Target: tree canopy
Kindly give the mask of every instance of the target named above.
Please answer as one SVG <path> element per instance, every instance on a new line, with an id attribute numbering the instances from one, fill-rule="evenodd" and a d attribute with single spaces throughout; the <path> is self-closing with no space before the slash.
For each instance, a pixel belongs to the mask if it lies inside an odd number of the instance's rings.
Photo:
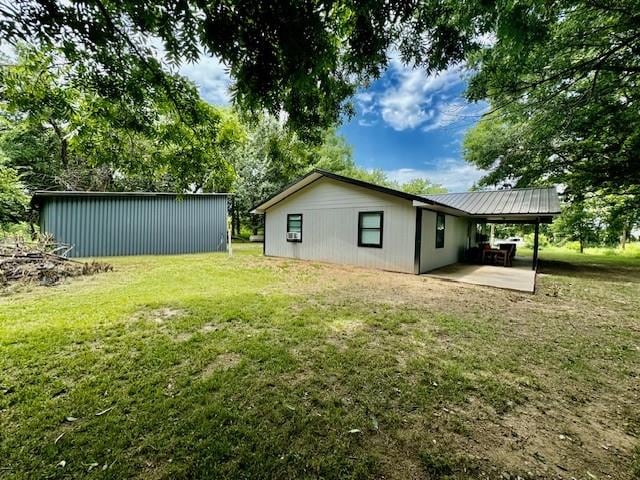
<path id="1" fill-rule="evenodd" d="M 102 96 L 142 102 L 149 91 L 161 89 L 183 111 L 190 111 L 189 90 L 162 71 L 180 62 L 196 60 L 203 55 L 215 55 L 227 65 L 234 80 L 233 92 L 236 103 L 251 112 L 287 113 L 288 122 L 301 137 L 319 140 L 325 130 L 337 124 L 342 115 L 352 113 L 349 99 L 357 88 L 378 77 L 387 65 L 390 51 L 397 51 L 405 62 L 433 72 L 458 62 L 467 62 L 472 72 L 468 97 L 472 100 L 488 99 L 501 118 L 486 126 L 509 151 L 497 157 L 494 148 L 469 154 L 469 159 L 484 167 L 497 161 L 498 165 L 487 181 L 509 176 L 524 184 L 540 178 L 554 179 L 567 170 L 582 187 L 601 186 L 622 189 L 638 171 L 638 134 L 637 81 L 640 70 L 640 3 L 636 0 L 556 0 L 494 1 L 423 0 L 418 2 L 363 0 L 302 1 L 278 0 L 267 2 L 232 0 L 223 2 L 139 0 L 79 0 L 67 2 L 16 0 L 1 3 L 0 35 L 9 42 L 24 40 L 59 47 L 66 59 L 74 63 L 76 76 L 99 90 Z M 478 141 L 470 141 L 469 150 L 477 150 Z M 503 139 L 505 128 L 515 133 Z"/>
<path id="2" fill-rule="evenodd" d="M 18 169 L 27 189 L 108 190 L 152 190 L 192 191 L 197 189 L 225 191 L 230 188 L 234 178 L 233 166 L 225 154 L 226 150 L 243 140 L 243 128 L 237 116 L 224 109 L 210 105 L 200 99 L 193 85 L 177 76 L 166 79 L 193 98 L 188 112 L 180 112 L 173 108 L 164 91 L 150 90 L 140 103 L 127 98 L 113 99 L 100 96 L 77 77 L 75 66 L 69 64 L 53 50 L 39 50 L 22 46 L 18 48 L 17 58 L 0 69 L 0 148 L 7 157 L 7 164 Z"/>
<path id="3" fill-rule="evenodd" d="M 16 170 L 6 165 L 6 158 L 0 155 L 0 231 L 4 227 L 9 224 L 17 223 L 24 219 L 27 211 L 28 199 L 18 174 Z"/>
<path id="4" fill-rule="evenodd" d="M 625 194 L 637 193 L 640 185 L 640 3 L 636 0 L 620 0 L 615 2 L 585 1 L 519 2 L 526 13 L 521 18 L 523 24 L 504 24 L 491 47 L 471 55 L 471 65 L 478 72 L 471 78 L 468 95 L 471 99 L 489 99 L 492 109 L 467 135 L 464 146 L 466 159 L 489 172 L 482 182 L 490 185 L 507 179 L 519 186 L 553 183 L 566 185 L 566 194 L 582 197 L 589 192 Z"/>
<path id="5" fill-rule="evenodd" d="M 176 97 L 177 89 L 162 73 L 163 66 L 153 46 L 159 45 L 169 64 L 196 60 L 203 55 L 215 55 L 227 64 L 235 81 L 233 93 L 238 104 L 253 112 L 266 109 L 274 115 L 286 110 L 289 123 L 303 136 L 311 136 L 336 124 L 342 114 L 351 112 L 348 100 L 357 87 L 378 76 L 387 64 L 387 54 L 390 48 L 397 49 L 407 62 L 423 65 L 431 72 L 463 59 L 464 53 L 479 46 L 477 35 L 489 30 L 489 24 L 483 17 L 492 12 L 483 2 L 470 2 L 464 6 L 453 0 L 416 2 L 365 0 L 300 1 L 280 0 L 265 2 L 246 0 L 211 2 L 192 0 L 169 2 L 157 0 L 93 0 L 62 2 L 39 0 L 14 0 L 1 3 L 0 35 L 12 43 L 23 40 L 61 47 L 67 59 L 83 65 L 81 75 L 106 94 L 139 98 L 151 86 L 166 88 Z"/>

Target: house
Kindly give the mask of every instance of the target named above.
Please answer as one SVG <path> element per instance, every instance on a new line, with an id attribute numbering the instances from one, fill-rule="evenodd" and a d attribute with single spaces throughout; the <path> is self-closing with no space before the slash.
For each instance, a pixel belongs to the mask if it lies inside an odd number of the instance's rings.
<path id="1" fill-rule="evenodd" d="M 57 242 L 74 245 L 68 255 L 79 257 L 154 254 L 170 254 L 227 251 L 227 227 L 228 193 L 179 194 L 175 193 L 139 192 L 125 193 L 117 192 L 37 191 L 32 198 L 32 206 L 38 212 L 40 231 L 52 235 Z"/>
<path id="2" fill-rule="evenodd" d="M 535 225 L 536 248 L 534 252 L 533 269 L 537 264 L 538 224 L 551 222 L 554 215 L 560 212 L 558 197 L 555 188 L 532 188 L 419 196 L 320 170 L 315 170 L 253 208 L 252 213 L 263 214 L 265 228 L 264 255 L 341 263 L 400 272 L 419 274 L 461 261 L 466 250 L 478 243 L 478 227 L 490 223 L 527 223 Z"/>

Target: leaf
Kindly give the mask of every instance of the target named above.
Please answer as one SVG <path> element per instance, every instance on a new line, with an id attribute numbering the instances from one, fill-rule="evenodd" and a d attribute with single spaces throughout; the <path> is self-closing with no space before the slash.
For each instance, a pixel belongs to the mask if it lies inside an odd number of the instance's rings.
<path id="1" fill-rule="evenodd" d="M 95 414 L 95 416 L 101 416 L 107 413 L 115 408 L 115 406 L 113 406 L 106 409 Z"/>
<path id="2" fill-rule="evenodd" d="M 54 444 L 57 444 L 60 439 L 64 436 L 66 432 L 62 432 L 54 441 Z"/>
<path id="3" fill-rule="evenodd" d="M 353 429 L 349 430 L 349 433 L 353 434 L 357 433 L 361 433 L 361 430 L 359 429 Z"/>
<path id="4" fill-rule="evenodd" d="M 65 419 L 67 422 L 74 422 L 78 420 L 78 418 L 70 416 L 65 417 Z"/>
<path id="5" fill-rule="evenodd" d="M 66 466 L 66 462 L 65 460 L 61 460 L 56 466 L 56 467 L 63 468 Z"/>

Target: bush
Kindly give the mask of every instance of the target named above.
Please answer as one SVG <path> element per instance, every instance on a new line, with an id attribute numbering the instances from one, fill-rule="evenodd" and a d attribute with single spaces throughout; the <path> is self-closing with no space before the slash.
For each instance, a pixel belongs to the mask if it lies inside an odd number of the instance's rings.
<path id="1" fill-rule="evenodd" d="M 532 234 L 526 234 L 523 236 L 524 244 L 525 248 L 533 249 L 534 245 L 534 241 L 535 235 L 531 233 Z M 541 233 L 539 235 L 539 248 L 549 247 L 550 243 L 548 238 L 545 234 Z"/>
<path id="2" fill-rule="evenodd" d="M 28 210 L 28 205 L 29 199 L 25 192 L 20 180 L 18 173 L 12 168 L 4 165 L 5 159 L 0 156 L 0 228 L 20 221 L 24 219 Z"/>
<path id="3" fill-rule="evenodd" d="M 568 241 L 561 245 L 562 246 L 567 249 L 572 251 L 579 252 L 580 250 L 580 242 L 578 241 Z"/>
<path id="4" fill-rule="evenodd" d="M 20 222 L 18 223 L 9 223 L 4 225 L 0 225 L 0 239 L 12 238 L 16 237 L 22 239 L 28 240 L 32 237 L 32 233 L 31 226 L 26 222 Z M 39 227 L 35 226 L 34 227 L 37 233 Z"/>

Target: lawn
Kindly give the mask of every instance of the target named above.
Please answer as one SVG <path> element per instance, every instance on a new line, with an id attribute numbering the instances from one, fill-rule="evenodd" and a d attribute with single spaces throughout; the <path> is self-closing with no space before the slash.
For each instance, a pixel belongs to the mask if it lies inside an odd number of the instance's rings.
<path id="1" fill-rule="evenodd" d="M 431 278 L 291 260 L 263 258 L 257 245 L 240 245 L 231 259 L 223 254 L 114 258 L 115 271 L 69 281 L 56 287 L 29 287 L 0 296 L 0 478 L 251 478 L 387 478 L 522 478 L 631 479 L 640 476 L 640 258 L 573 254 L 542 250 L 543 263 L 536 296 L 439 281 Z"/>

